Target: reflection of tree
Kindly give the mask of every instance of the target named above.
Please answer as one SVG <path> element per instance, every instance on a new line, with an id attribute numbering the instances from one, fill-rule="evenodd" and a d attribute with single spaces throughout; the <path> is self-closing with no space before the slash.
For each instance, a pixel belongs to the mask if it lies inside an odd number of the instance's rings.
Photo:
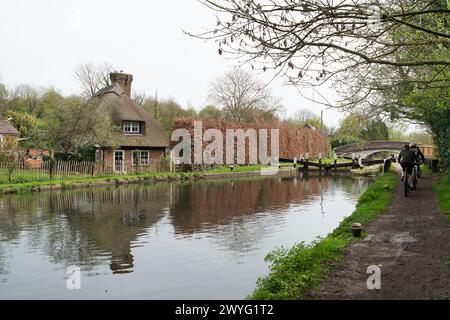
<path id="1" fill-rule="evenodd" d="M 369 178 L 365 177 L 339 177 L 334 179 L 337 188 L 333 188 L 332 190 L 337 191 L 335 190 L 340 190 L 349 195 L 353 196 L 362 194 L 372 182 L 373 180 Z"/>
<path id="2" fill-rule="evenodd" d="M 5 275 L 8 273 L 9 273 L 9 266 L 7 254 L 5 246 L 4 246 L 2 241 L 0 239 L 0 276 Z M 0 279 L 0 283 L 2 281 L 1 277 Z"/>
<path id="3" fill-rule="evenodd" d="M 161 185 L 157 187 L 144 187 L 128 186 L 112 189 L 100 189 L 69 191 L 65 192 L 33 194 L 22 196 L 8 196 L 4 198 L 2 213 L 0 217 L 0 234 L 9 241 L 19 237 L 22 232 L 28 231 L 28 245 L 30 249 L 39 250 L 51 258 L 52 262 L 67 265 L 74 264 L 86 266 L 96 265 L 102 262 L 99 257 L 110 256 L 111 260 L 110 267 L 115 272 L 128 272 L 133 270 L 133 258 L 131 252 L 131 244 L 149 227 L 157 222 L 163 215 L 168 203 L 167 185 Z"/>
<path id="4" fill-rule="evenodd" d="M 328 177 L 303 179 L 275 177 L 231 181 L 209 181 L 166 185 L 138 186 L 132 185 L 109 189 L 88 189 L 71 191 L 3 196 L 0 200 L 0 274 L 8 272 L 8 243 L 24 238 L 29 249 L 41 253 L 55 263 L 67 266 L 73 264 L 90 268 L 108 261 L 111 269 L 114 273 L 131 272 L 134 266 L 132 247 L 141 234 L 147 233 L 149 228 L 157 223 L 168 211 L 176 233 L 189 236 L 193 234 L 207 231 L 214 233 L 214 241 L 238 257 L 242 256 L 261 244 L 260 240 L 285 223 L 280 217 L 280 213 L 292 205 L 302 205 L 319 197 L 322 189 L 325 198 L 336 190 L 342 190 L 349 194 L 360 194 L 368 182 L 364 180 L 353 181 L 347 178 L 332 178 Z"/>
<path id="5" fill-rule="evenodd" d="M 174 196 L 175 200 L 172 207 L 171 216 L 177 233 L 188 234 L 198 232 L 206 225 L 228 224 L 232 218 L 251 215 L 258 212 L 286 208 L 292 202 L 301 202 L 319 194 L 319 183 L 318 179 L 303 180 L 299 183 L 294 184 L 292 178 L 269 178 L 265 179 L 241 180 L 231 182 L 210 181 L 192 184 L 186 184 L 176 190 Z M 325 178 L 324 185 L 328 183 Z"/>
<path id="6" fill-rule="evenodd" d="M 211 226 L 214 233 L 214 241 L 231 253 L 238 259 L 254 249 L 261 244 L 261 240 L 271 233 L 273 229 L 284 223 L 279 214 L 293 203 L 300 203 L 305 202 L 319 194 L 319 183 L 318 179 L 302 180 L 278 177 L 262 179 L 238 180 L 233 182 L 215 181 L 184 185 L 173 194 L 175 200 L 172 205 L 171 216 L 176 233 L 187 235 L 203 231 Z M 264 213 L 264 216 L 255 217 L 255 213 Z M 325 189 L 328 183 L 325 178 L 323 182 Z"/>
<path id="7" fill-rule="evenodd" d="M 176 233 L 188 236 L 211 228 L 214 233 L 214 241 L 220 243 L 221 247 L 227 248 L 239 257 L 254 249 L 260 244 L 260 240 L 266 237 L 284 221 L 278 215 L 292 205 L 300 206 L 316 199 L 322 195 L 325 199 L 330 192 L 341 190 L 345 193 L 355 195 L 361 194 L 367 183 L 363 179 L 364 184 L 356 183 L 347 177 L 325 177 L 287 178 L 274 178 L 243 180 L 231 182 L 213 181 L 191 184 L 185 184 L 174 192 L 174 200 L 172 204 L 171 215 Z M 254 217 L 258 213 L 264 213 L 263 217 Z"/>

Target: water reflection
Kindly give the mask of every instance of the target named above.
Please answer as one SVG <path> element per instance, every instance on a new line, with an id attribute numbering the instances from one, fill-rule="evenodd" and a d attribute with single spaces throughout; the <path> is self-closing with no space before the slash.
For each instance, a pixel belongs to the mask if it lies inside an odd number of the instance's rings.
<path id="1" fill-rule="evenodd" d="M 332 201 L 339 195 L 339 201 L 353 203 L 356 198 L 367 186 L 369 181 L 361 179 L 357 180 L 346 178 L 284 178 L 276 177 L 229 181 L 206 181 L 191 183 L 180 183 L 137 186 L 133 185 L 109 188 L 1 196 L 0 201 L 0 274 L 3 281 L 8 281 L 14 260 L 26 259 L 28 255 L 37 255 L 52 265 L 60 268 L 78 264 L 91 276 L 108 274 L 107 270 L 99 267 L 107 265 L 112 275 L 132 273 L 136 268 L 136 251 L 143 255 L 142 259 L 151 257 L 151 252 L 176 250 L 173 241 L 197 241 L 190 246 L 186 244 L 193 256 L 201 256 L 207 250 L 217 255 L 222 251 L 228 254 L 230 263 L 245 264 L 249 256 L 255 255 L 262 260 L 264 254 L 271 248 L 277 246 L 282 234 L 295 230 L 299 234 L 295 238 L 296 242 L 304 240 L 301 235 L 302 230 L 311 227 L 293 225 L 289 217 L 308 212 L 308 205 L 320 204 L 320 215 L 331 214 L 335 212 L 325 212 L 327 199 Z M 160 264 L 178 264 L 177 257 L 182 256 L 181 252 L 171 252 L 170 260 Z M 158 270 L 153 270 L 143 274 L 148 277 L 158 277 Z M 330 226 L 325 223 L 318 230 L 326 229 Z M 324 235 L 331 230 L 323 230 Z M 149 249 L 144 252 L 139 247 Z M 0 297 L 2 291 L 0 282 Z M 208 272 L 206 265 L 204 272 Z"/>

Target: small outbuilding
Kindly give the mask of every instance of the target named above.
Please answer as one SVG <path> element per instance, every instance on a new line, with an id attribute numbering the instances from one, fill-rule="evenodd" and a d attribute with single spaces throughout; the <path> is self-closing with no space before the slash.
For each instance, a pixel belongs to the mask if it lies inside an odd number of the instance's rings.
<path id="1" fill-rule="evenodd" d="M 0 120 L 0 140 L 2 140 L 6 137 L 12 137 L 18 139 L 19 139 L 20 135 L 19 131 L 7 120 Z"/>

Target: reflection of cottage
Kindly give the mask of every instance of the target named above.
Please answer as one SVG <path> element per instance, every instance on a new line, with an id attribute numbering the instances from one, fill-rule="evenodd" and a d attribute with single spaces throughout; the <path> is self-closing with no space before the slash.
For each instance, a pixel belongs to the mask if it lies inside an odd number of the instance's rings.
<path id="1" fill-rule="evenodd" d="M 169 141 L 163 128 L 150 114 L 130 98 L 133 75 L 122 73 L 111 73 L 110 77 L 113 84 L 100 90 L 94 95 L 100 99 L 100 109 L 119 130 L 111 128 L 111 145 L 97 146 L 96 157 L 96 161 L 102 161 L 107 165 L 112 166 L 115 172 L 127 172 L 131 171 L 138 166 L 141 168 L 148 166 L 152 160 L 160 160 L 165 156 L 169 145 Z"/>

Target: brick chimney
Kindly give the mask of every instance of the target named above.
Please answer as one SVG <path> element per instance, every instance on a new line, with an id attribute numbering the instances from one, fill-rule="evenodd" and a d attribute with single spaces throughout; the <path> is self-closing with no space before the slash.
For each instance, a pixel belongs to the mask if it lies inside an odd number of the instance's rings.
<path id="1" fill-rule="evenodd" d="M 131 87 L 133 79 L 133 75 L 124 73 L 122 72 L 112 72 L 114 73 L 110 73 L 110 79 L 112 83 L 116 83 L 119 84 L 122 89 L 125 93 L 127 95 L 131 98 Z"/>

